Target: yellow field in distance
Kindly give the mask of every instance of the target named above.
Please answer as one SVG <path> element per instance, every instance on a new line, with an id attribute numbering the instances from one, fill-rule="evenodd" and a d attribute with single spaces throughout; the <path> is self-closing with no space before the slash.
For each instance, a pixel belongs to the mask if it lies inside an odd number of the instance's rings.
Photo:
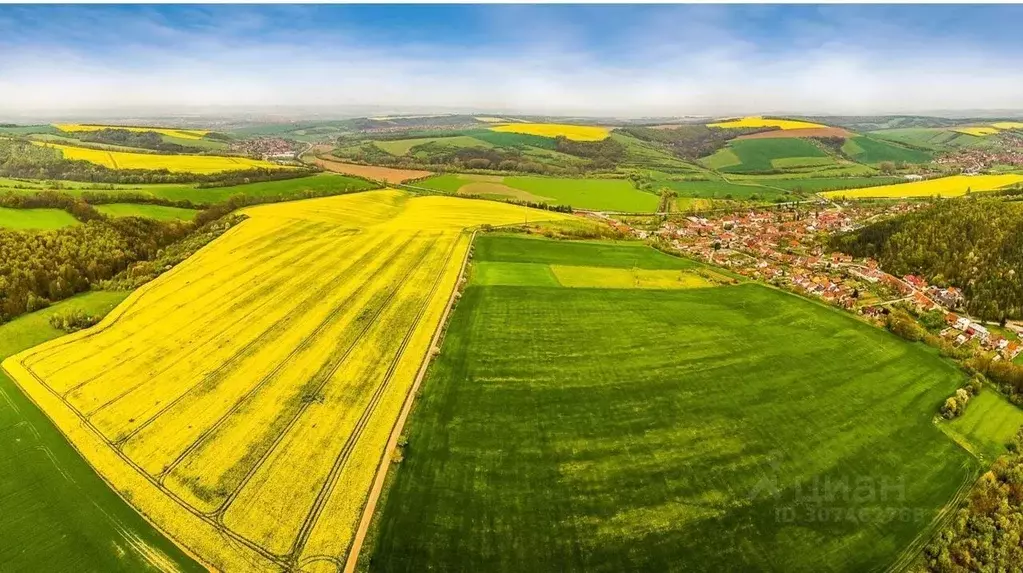
<path id="1" fill-rule="evenodd" d="M 510 123 L 489 128 L 493 131 L 509 133 L 518 133 L 552 138 L 562 136 L 574 141 L 599 141 L 607 138 L 611 132 L 606 128 L 597 126 L 584 126 L 564 124 L 529 123 Z"/>
<path id="2" fill-rule="evenodd" d="M 172 172 L 180 172 L 202 174 L 208 174 L 257 168 L 277 169 L 285 167 L 270 162 L 241 157 L 193 155 L 170 155 L 99 150 L 45 142 L 33 141 L 32 144 L 59 149 L 66 159 L 88 161 L 113 169 L 148 169 L 153 170 L 166 169 Z"/>
<path id="3" fill-rule="evenodd" d="M 994 127 L 961 127 L 959 128 L 954 128 L 953 131 L 970 135 L 981 137 L 996 134 L 1000 131 Z"/>
<path id="4" fill-rule="evenodd" d="M 776 127 L 785 130 L 823 128 L 828 126 L 820 124 L 795 120 L 773 119 L 768 119 L 758 116 L 751 116 L 742 118 L 707 124 L 708 127 L 727 128 L 757 128 Z"/>
<path id="5" fill-rule="evenodd" d="M 154 132 L 163 135 L 185 139 L 191 139 L 196 140 L 201 139 L 211 131 L 205 130 L 167 128 L 145 127 L 116 126 L 84 124 L 53 124 L 53 126 L 62 131 L 71 133 L 78 132 L 82 132 L 97 131 L 105 129 L 121 129 L 134 132 Z"/>
<path id="6" fill-rule="evenodd" d="M 97 326 L 42 345 L 8 359 L 2 366 L 114 488 L 170 537 L 217 571 L 341 571 L 392 428 L 430 347 L 470 244 L 469 227 L 572 218 L 567 215 L 493 202 L 440 196 L 414 197 L 399 191 L 386 190 L 248 208 L 248 219 L 164 275 L 133 293 Z"/>
<path id="7" fill-rule="evenodd" d="M 821 193 L 824 197 L 833 198 L 883 198 L 940 196 L 945 197 L 952 197 L 964 195 L 968 189 L 973 192 L 994 190 L 1023 181 L 1023 175 L 1015 174 L 1002 174 L 1000 175 L 981 175 L 973 176 L 959 175 L 929 180 L 857 189 L 834 191 Z"/>
<path id="8" fill-rule="evenodd" d="M 1000 122 L 996 123 L 992 123 L 991 126 L 1000 130 L 1004 130 L 1023 129 L 1023 122 Z"/>

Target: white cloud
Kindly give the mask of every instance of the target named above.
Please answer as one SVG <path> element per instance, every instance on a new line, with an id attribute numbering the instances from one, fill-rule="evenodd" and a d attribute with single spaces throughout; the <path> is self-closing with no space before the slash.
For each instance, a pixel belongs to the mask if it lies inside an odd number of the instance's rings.
<path id="1" fill-rule="evenodd" d="M 405 109 L 446 107 L 503 112 L 636 116 L 653 115 L 729 115 L 743 113 L 906 113 L 960 109 L 1008 109 L 1023 103 L 1023 77 L 1018 59 L 957 47 L 930 46 L 927 50 L 864 49 L 863 43 L 833 36 L 833 23 L 805 23 L 806 36 L 789 49 L 766 49 L 731 29 L 719 10 L 711 9 L 685 12 L 683 20 L 652 19 L 606 41 L 618 53 L 603 59 L 595 55 L 609 51 L 586 49 L 580 25 L 547 20 L 525 31 L 517 48 L 463 50 L 443 45 L 384 45 L 349 30 L 303 32 L 295 30 L 266 35 L 258 33 L 274 19 L 259 15 L 241 15 L 226 29 L 204 22 L 189 30 L 176 29 L 154 16 L 136 16 L 105 28 L 108 42 L 122 29 L 145 30 L 124 40 L 119 51 L 91 49 L 88 43 L 53 45 L 0 43 L 0 115 L 17 113 L 60 114 L 142 106 L 172 111 L 193 106 L 378 106 Z M 522 27 L 529 17 L 510 11 Z"/>

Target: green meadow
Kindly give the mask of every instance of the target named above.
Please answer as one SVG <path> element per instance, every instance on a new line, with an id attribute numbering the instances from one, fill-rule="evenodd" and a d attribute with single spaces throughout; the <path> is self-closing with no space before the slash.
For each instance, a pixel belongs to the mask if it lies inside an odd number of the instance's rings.
<path id="1" fill-rule="evenodd" d="M 929 152 L 905 147 L 881 140 L 862 136 L 858 136 L 846 140 L 841 149 L 846 155 L 859 162 L 870 164 L 874 164 L 886 161 L 910 163 L 914 164 L 927 163 L 933 159 L 933 154 Z"/>
<path id="2" fill-rule="evenodd" d="M 728 173 L 768 172 L 778 170 L 805 167 L 817 167 L 833 165 L 835 161 L 820 148 L 806 140 L 797 138 L 768 138 L 758 139 L 732 140 L 728 145 L 704 160 L 709 167 Z"/>
<path id="3" fill-rule="evenodd" d="M 950 421 L 942 421 L 942 428 L 957 440 L 961 440 L 975 452 L 989 462 L 1008 452 L 1006 448 L 1023 425 L 1023 410 L 1011 403 L 1002 395 L 991 389 L 986 389 L 969 401 L 966 411 L 963 415 Z"/>
<path id="4" fill-rule="evenodd" d="M 98 211 L 111 217 L 140 217 L 161 220 L 191 220 L 198 214 L 198 210 L 157 205 L 125 203 L 116 203 L 94 206 Z"/>
<path id="5" fill-rule="evenodd" d="M 0 499 L 3 503 L 0 519 L 0 562 L 4 571 L 74 571 L 119 572 L 204 571 L 114 493 L 66 441 L 63 436 L 6 375 L 0 369 L 0 425 L 3 429 L 3 438 L 0 442 Z M 74 307 L 92 315 L 105 315 L 130 293 L 93 291 L 61 302 L 46 309 L 22 316 L 0 326 L 0 360 L 64 334 L 49 325 L 49 316 Z"/>
<path id="6" fill-rule="evenodd" d="M 660 200 L 657 195 L 636 189 L 630 180 L 624 179 L 580 179 L 531 176 L 504 176 L 461 174 L 443 174 L 416 183 L 415 186 L 450 194 L 476 195 L 499 200 L 508 199 L 570 206 L 580 209 L 632 212 L 654 212 L 658 206 Z"/>
<path id="7" fill-rule="evenodd" d="M 500 263 L 521 284 L 486 284 L 475 270 L 455 309 L 440 353 L 431 366 L 405 433 L 406 443 L 376 515 L 362 563 L 371 571 L 805 571 L 809 572 L 881 570 L 925 541 L 941 511 L 980 471 L 975 459 L 931 422 L 941 402 L 963 382 L 963 374 L 927 347 L 906 342 L 834 309 L 756 284 L 671 290 L 560 287 L 543 274 L 543 266 L 566 264 L 590 267 L 682 266 L 688 264 L 640 245 L 571 243 L 484 235 L 475 245 L 473 268 Z"/>
<path id="8" fill-rule="evenodd" d="M 50 230 L 80 224 L 72 215 L 61 209 L 45 208 L 19 209 L 0 207 L 0 228 L 19 230 Z"/>

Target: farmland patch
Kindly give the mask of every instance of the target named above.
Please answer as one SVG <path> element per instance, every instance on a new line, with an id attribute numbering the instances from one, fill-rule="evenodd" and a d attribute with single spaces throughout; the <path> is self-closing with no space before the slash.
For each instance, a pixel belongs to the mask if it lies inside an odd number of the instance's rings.
<path id="1" fill-rule="evenodd" d="M 1003 396 L 992 390 L 987 390 L 970 399 L 965 414 L 950 421 L 941 421 L 941 428 L 958 441 L 963 441 L 972 450 L 986 460 L 991 461 L 1006 453 L 1006 448 L 1023 425 L 1023 410 L 1010 402 Z"/>
<path id="2" fill-rule="evenodd" d="M 19 230 L 51 230 L 80 224 L 78 220 L 64 210 L 47 208 L 19 209 L 0 207 L 0 228 Z"/>
<path id="3" fill-rule="evenodd" d="M 577 141 L 599 141 L 607 138 L 611 131 L 606 128 L 597 126 L 587 126 L 563 124 L 529 123 L 513 123 L 495 126 L 489 129 L 497 132 L 518 133 L 553 138 L 560 136 Z"/>
<path id="4" fill-rule="evenodd" d="M 731 141 L 726 149 L 730 150 L 730 155 L 720 150 L 705 160 L 708 166 L 728 173 L 759 172 L 768 172 L 780 169 L 814 166 L 824 166 L 834 164 L 832 158 L 820 148 L 803 139 L 793 138 L 775 138 Z"/>
<path id="5" fill-rule="evenodd" d="M 115 217 L 140 217 L 161 220 L 191 220 L 198 214 L 198 210 L 155 205 L 128 203 L 113 203 L 95 206 L 96 210 L 107 215 Z"/>
<path id="6" fill-rule="evenodd" d="M 665 290 L 482 285 L 474 277 L 457 306 L 440 355 L 431 368 L 407 434 L 408 443 L 389 492 L 378 512 L 370 556 L 373 571 L 441 570 L 504 571 L 718 571 L 725 570 L 858 571 L 884 568 L 931 526 L 932 519 L 977 472 L 976 461 L 931 423 L 937 407 L 963 376 L 926 347 L 908 343 L 834 310 L 756 284 L 711 288 Z M 474 265 L 514 259 L 518 264 L 566 264 L 628 268 L 632 260 L 649 259 L 640 245 L 617 245 L 619 266 L 594 255 L 599 246 L 484 235 L 477 245 Z M 839 488 L 821 494 L 824 482 Z"/>
<path id="7" fill-rule="evenodd" d="M 422 170 L 402 169 L 354 164 L 315 157 L 312 162 L 320 167 L 329 171 L 361 177 L 375 181 L 381 181 L 392 185 L 415 179 L 427 177 L 433 173 Z"/>
<path id="8" fill-rule="evenodd" d="M 206 571 L 146 521 L 101 479 L 31 400 L 0 369 L 0 427 L 4 427 L 4 439 L 0 441 L 0 455 L 5 469 L 0 480 L 0 495 L 7 510 L 0 513 L 0 559 L 5 571 L 95 571 L 132 573 L 166 571 Z M 54 315 L 75 311 L 102 317 L 127 296 L 127 292 L 90 291 L 22 316 L 0 326 L 0 361 L 20 351 L 66 334 L 50 325 L 49 319 Z"/>
<path id="9" fill-rule="evenodd" d="M 154 523 L 212 567 L 221 570 L 277 570 L 344 561 L 390 431 L 429 346 L 469 246 L 467 227 L 569 217 L 505 204 L 444 197 L 414 197 L 395 191 L 376 192 L 253 207 L 243 211 L 249 218 L 192 257 L 134 293 L 98 326 L 23 352 L 2 365 L 106 480 Z"/>
<path id="10" fill-rule="evenodd" d="M 855 160 L 863 163 L 874 164 L 885 161 L 910 163 L 917 164 L 930 162 L 933 157 L 931 153 L 925 151 L 903 147 L 892 143 L 863 136 L 859 136 L 848 140 L 841 148 L 843 152 Z"/>
<path id="11" fill-rule="evenodd" d="M 1023 181 L 1023 175 L 1015 174 L 1004 174 L 1000 175 L 981 175 L 973 176 L 959 175 L 928 180 L 864 188 L 825 192 L 821 195 L 832 198 L 853 198 L 922 197 L 935 196 L 949 197 L 962 196 L 969 191 L 976 192 L 994 190 Z"/>
<path id="12" fill-rule="evenodd" d="M 531 176 L 497 176 L 466 174 L 446 174 L 417 182 L 415 186 L 447 193 L 483 195 L 491 198 L 533 201 L 557 205 L 568 205 L 574 208 L 634 212 L 651 212 L 655 210 L 659 201 L 656 195 L 636 189 L 630 181 L 625 179 L 580 179 Z"/>
<path id="13" fill-rule="evenodd" d="M 842 128 L 834 127 L 817 127 L 813 128 L 799 128 L 781 129 L 751 134 L 739 136 L 737 140 L 750 139 L 791 138 L 841 138 L 846 139 L 854 136 L 854 134 Z"/>
<path id="14" fill-rule="evenodd" d="M 784 130 L 792 130 L 815 129 L 828 128 L 825 125 L 796 120 L 774 119 L 766 118 L 758 116 L 750 116 L 736 119 L 707 124 L 709 127 L 726 128 L 757 128 L 774 127 Z"/>
<path id="15" fill-rule="evenodd" d="M 35 144 L 54 148 L 60 151 L 66 159 L 88 161 L 113 169 L 146 169 L 153 170 L 166 169 L 172 172 L 182 172 L 202 174 L 208 174 L 257 168 L 274 169 L 285 168 L 280 165 L 260 160 L 238 157 L 195 155 L 167 155 L 151 153 L 137 153 L 101 150 L 58 144 L 54 144 L 34 141 Z"/>

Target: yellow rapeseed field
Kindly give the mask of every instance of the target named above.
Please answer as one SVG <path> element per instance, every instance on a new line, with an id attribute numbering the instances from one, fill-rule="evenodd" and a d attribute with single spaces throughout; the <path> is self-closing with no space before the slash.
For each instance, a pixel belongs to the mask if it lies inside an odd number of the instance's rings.
<path id="1" fill-rule="evenodd" d="M 493 127 L 489 129 L 499 132 L 528 134 L 552 138 L 562 136 L 575 141 L 599 141 L 607 138 L 611 132 L 606 128 L 597 126 L 586 126 L 562 124 L 530 123 L 510 123 Z"/>
<path id="2" fill-rule="evenodd" d="M 171 128 L 145 127 L 114 126 L 86 124 L 53 124 L 53 126 L 62 131 L 70 133 L 81 132 L 98 131 L 104 129 L 121 129 L 134 132 L 152 132 L 177 138 L 199 140 L 211 132 L 207 130 L 181 129 Z"/>
<path id="3" fill-rule="evenodd" d="M 953 129 L 953 131 L 970 135 L 981 137 L 995 134 L 1000 131 L 994 127 L 982 127 L 962 127 Z"/>
<path id="4" fill-rule="evenodd" d="M 992 127 L 1002 130 L 1006 130 L 1023 129 L 1023 122 L 999 122 L 994 124 L 993 122 Z"/>
<path id="5" fill-rule="evenodd" d="M 43 142 L 33 141 L 35 145 L 50 147 L 60 150 L 65 158 L 73 160 L 84 160 L 113 169 L 166 169 L 172 172 L 181 172 L 201 174 L 208 174 L 257 168 L 285 168 L 280 165 L 265 161 L 241 157 L 193 155 L 171 155 L 109 151 Z"/>
<path id="6" fill-rule="evenodd" d="M 469 227 L 571 217 L 494 202 L 435 196 L 414 198 L 400 191 L 388 190 L 254 207 L 245 211 L 248 219 L 180 265 L 132 294 L 97 326 L 45 344 L 8 359 L 2 366 L 116 490 L 170 536 L 213 569 L 226 571 L 341 570 L 344 563 L 390 433 L 430 347 L 469 245 Z"/>
<path id="7" fill-rule="evenodd" d="M 1023 175 L 1015 174 L 1003 174 L 999 175 L 981 175 L 973 176 L 959 175 L 929 180 L 857 189 L 834 191 L 821 193 L 824 197 L 835 198 L 872 198 L 930 196 L 954 197 L 963 195 L 969 190 L 975 192 L 993 190 L 1023 181 Z"/>
<path id="8" fill-rule="evenodd" d="M 727 128 L 755 128 L 776 127 L 784 130 L 799 129 L 825 128 L 825 125 L 795 120 L 773 119 L 768 119 L 758 116 L 751 116 L 742 118 L 707 124 L 708 127 Z"/>

